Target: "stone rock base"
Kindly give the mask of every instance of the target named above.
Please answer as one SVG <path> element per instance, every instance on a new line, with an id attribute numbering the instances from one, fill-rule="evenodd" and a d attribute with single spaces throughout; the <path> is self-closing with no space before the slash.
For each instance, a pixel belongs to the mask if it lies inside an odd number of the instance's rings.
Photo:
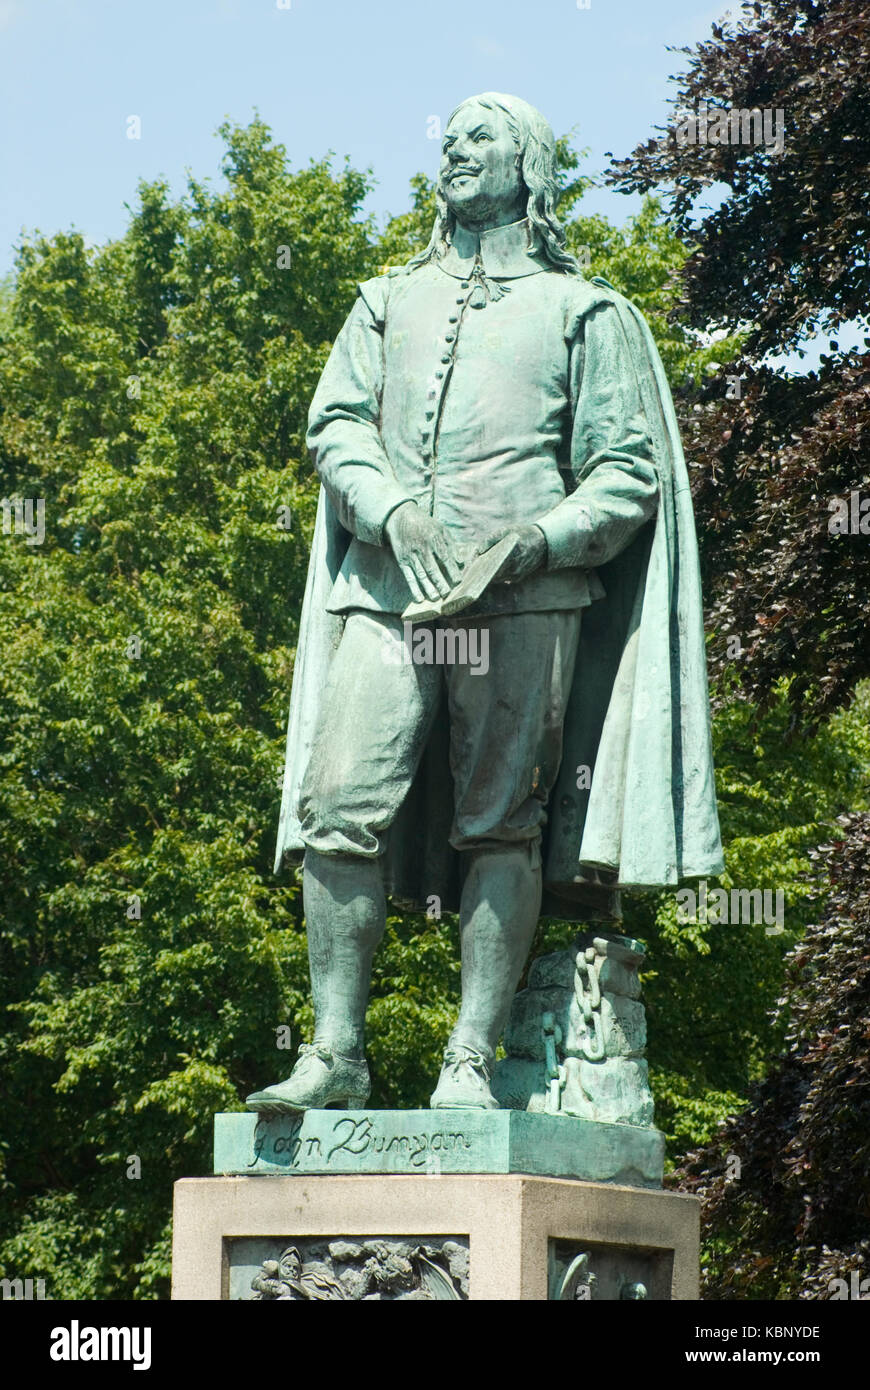
<path id="1" fill-rule="evenodd" d="M 609 1124 L 651 1128 L 654 1110 L 645 1057 L 646 1023 L 638 971 L 644 960 L 644 946 L 634 938 L 579 932 L 569 948 L 537 958 L 530 967 L 528 987 L 515 995 L 505 1036 L 506 1057 L 496 1064 L 491 1091 L 501 1106 L 537 1114 L 550 1113 Z"/>
<path id="2" fill-rule="evenodd" d="M 290 1301 L 428 1299 L 592 1301 L 698 1299 L 699 1202 L 681 1194 L 566 1179 L 505 1175 L 375 1175 L 236 1176 L 183 1179 L 175 1184 L 173 1240 L 173 1299 Z"/>

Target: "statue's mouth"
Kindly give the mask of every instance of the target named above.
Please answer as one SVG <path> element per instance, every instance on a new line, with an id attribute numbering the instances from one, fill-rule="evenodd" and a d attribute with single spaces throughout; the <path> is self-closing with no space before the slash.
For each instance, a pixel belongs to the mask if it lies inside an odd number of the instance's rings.
<path id="1" fill-rule="evenodd" d="M 465 169 L 464 168 L 455 171 L 449 175 L 448 181 L 452 183 L 462 178 L 472 177 L 476 177 L 481 171 L 477 169 Z"/>

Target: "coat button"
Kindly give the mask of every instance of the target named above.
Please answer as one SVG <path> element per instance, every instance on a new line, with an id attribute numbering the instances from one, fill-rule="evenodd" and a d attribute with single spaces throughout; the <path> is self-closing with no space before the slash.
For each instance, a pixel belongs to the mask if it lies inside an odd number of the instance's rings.
<path id="1" fill-rule="evenodd" d="M 458 316 L 454 315 L 450 315 L 448 321 L 453 324 L 458 323 Z"/>
<path id="2" fill-rule="evenodd" d="M 466 301 L 464 297 L 458 297 L 455 302 L 459 305 L 464 305 Z"/>
<path id="3" fill-rule="evenodd" d="M 470 281 L 464 280 L 461 282 L 461 286 L 464 290 L 465 289 L 469 288 Z"/>
<path id="4" fill-rule="evenodd" d="M 448 353 L 440 359 L 443 364 L 446 364 L 450 362 L 450 357 Z"/>
<path id="5" fill-rule="evenodd" d="M 436 378 L 440 379 L 444 377 L 444 372 L 439 370 L 435 372 L 435 374 Z"/>

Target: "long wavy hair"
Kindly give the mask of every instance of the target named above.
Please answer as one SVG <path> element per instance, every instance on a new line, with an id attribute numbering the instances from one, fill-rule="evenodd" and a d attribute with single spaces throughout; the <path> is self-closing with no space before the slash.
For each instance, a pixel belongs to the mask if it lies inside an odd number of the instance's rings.
<path id="1" fill-rule="evenodd" d="M 463 100 L 451 114 L 449 120 L 473 101 L 487 109 L 498 109 L 503 112 L 518 153 L 520 174 L 528 194 L 526 214 L 532 233 L 528 254 L 533 255 L 537 244 L 552 266 L 561 272 L 583 274 L 578 261 L 565 249 L 566 233 L 555 212 L 560 190 L 556 176 L 556 146 L 551 128 L 541 113 L 520 98 L 496 92 L 488 92 Z M 425 250 L 407 262 L 405 269 L 410 271 L 442 257 L 450 246 L 456 221 L 448 206 L 443 179 L 439 173 L 436 189 L 436 218 L 430 240 Z"/>

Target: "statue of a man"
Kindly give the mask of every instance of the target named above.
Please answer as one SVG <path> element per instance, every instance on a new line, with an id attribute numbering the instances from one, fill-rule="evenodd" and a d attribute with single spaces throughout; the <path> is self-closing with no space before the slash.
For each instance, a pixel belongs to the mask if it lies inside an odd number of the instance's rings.
<path id="1" fill-rule="evenodd" d="M 553 133 L 539 112 L 515 97 L 487 92 L 460 104 L 446 127 L 437 190 L 437 219 L 428 248 L 406 265 L 363 283 L 320 379 L 309 416 L 308 442 L 322 485 L 294 674 L 278 855 L 304 853 L 304 900 L 316 1027 L 288 1079 L 248 1098 L 248 1108 L 269 1113 L 366 1102 L 371 1087 L 364 1052 L 364 1024 L 373 956 L 384 931 L 387 893 L 398 903 L 460 911 L 463 1000 L 431 1106 L 495 1108 L 489 1084 L 494 1055 L 542 908 L 570 919 L 615 903 L 620 886 L 663 886 L 723 868 L 713 782 L 698 563 L 688 482 L 668 388 L 652 339 L 638 311 L 604 282 L 585 280 L 555 214 L 558 191 Z M 487 664 L 409 659 L 402 612 L 413 601 L 440 600 L 458 584 L 472 559 L 509 531 L 516 543 L 479 598 L 454 616 L 429 623 L 463 652 L 457 636 L 486 635 Z"/>

